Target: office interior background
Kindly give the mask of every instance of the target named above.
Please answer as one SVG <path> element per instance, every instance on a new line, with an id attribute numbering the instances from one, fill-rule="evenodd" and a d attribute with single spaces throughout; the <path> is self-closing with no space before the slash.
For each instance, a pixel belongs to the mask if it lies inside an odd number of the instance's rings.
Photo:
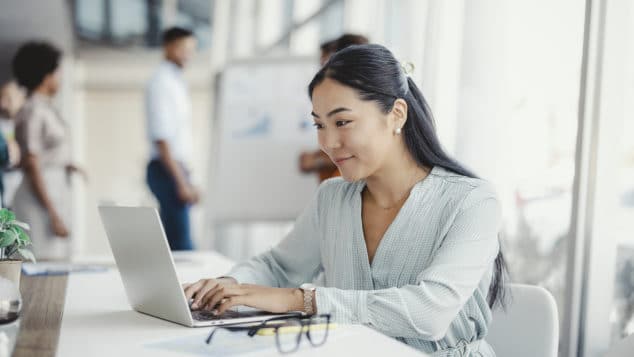
<path id="1" fill-rule="evenodd" d="M 160 32 L 174 24 L 193 29 L 198 40 L 198 51 L 186 74 L 193 104 L 195 158 L 193 162 L 193 179 L 203 191 L 203 201 L 193 209 L 193 235 L 197 249 L 214 249 L 234 259 L 243 259 L 276 244 L 292 226 L 293 214 L 215 218 L 219 202 L 214 200 L 219 124 L 218 104 L 223 95 L 222 74 L 236 64 L 306 59 L 318 66 L 319 44 L 345 33 L 358 33 L 391 49 L 399 59 L 414 64 L 413 76 L 432 107 L 440 139 L 451 154 L 495 185 L 503 204 L 504 223 L 501 234 L 513 281 L 544 286 L 556 297 L 561 325 L 560 356 L 600 356 L 616 341 L 634 332 L 634 3 L 627 0 L 442 1 L 425 0 L 1 0 L 0 5 L 0 83 L 11 79 L 10 61 L 19 44 L 31 39 L 46 39 L 64 50 L 62 87 L 56 102 L 71 128 L 73 156 L 86 170 L 90 180 L 74 182 L 72 196 L 73 257 L 109 255 L 109 248 L 96 208 L 99 203 L 156 206 L 144 181 L 149 148 L 145 136 L 143 88 L 161 58 Z M 236 184 L 283 180 L 264 168 L 261 174 L 240 178 Z M 297 150 L 317 149 L 316 139 L 296 145 Z M 261 87 L 263 97 L 276 90 L 277 83 L 271 80 L 270 87 Z M 251 199 L 274 209 L 280 202 L 263 202 L 256 194 Z M 306 91 L 295 93 L 307 101 Z M 283 167 L 296 168 L 294 161 Z"/>

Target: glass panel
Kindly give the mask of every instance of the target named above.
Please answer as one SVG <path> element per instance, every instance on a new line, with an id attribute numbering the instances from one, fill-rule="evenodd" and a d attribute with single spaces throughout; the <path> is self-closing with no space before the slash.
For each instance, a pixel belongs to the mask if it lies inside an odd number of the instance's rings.
<path id="1" fill-rule="evenodd" d="M 147 10 L 145 2 L 141 1 L 117 0 L 111 0 L 110 4 L 111 8 L 111 34 L 113 41 L 120 43 L 130 42 L 143 43 L 143 36 L 147 28 L 146 17 Z"/>
<path id="2" fill-rule="evenodd" d="M 211 11 L 214 1 L 206 0 L 179 0 L 172 2 L 152 0 L 74 0 L 74 19 L 77 37 L 83 41 L 122 46 L 156 47 L 160 45 L 160 35 L 164 28 L 176 25 L 192 29 L 195 33 L 199 43 L 199 48 L 208 48 L 210 44 L 211 30 Z"/>
<path id="3" fill-rule="evenodd" d="M 571 0 L 555 2 L 539 0 L 535 1 L 514 1 L 501 3 L 479 2 L 465 2 L 460 92 L 455 130 L 455 155 L 479 175 L 493 182 L 501 200 L 503 212 L 502 242 L 513 282 L 544 286 L 553 294 L 559 306 L 559 313 L 563 312 L 568 235 L 570 225 L 575 158 L 585 3 Z M 444 117 L 437 117 L 437 121 L 447 121 Z"/>
<path id="4" fill-rule="evenodd" d="M 617 255 L 615 277 L 615 289 L 610 320 L 612 327 L 612 341 L 616 341 L 626 336 L 634 333 L 634 119 L 634 102 L 630 99 L 634 98 L 634 25 L 629 20 L 627 32 L 627 40 L 623 50 L 625 69 L 626 82 L 624 98 L 624 110 L 622 123 L 619 123 L 621 128 L 620 149 L 617 163 L 618 167 L 618 194 L 617 225 L 614 230 L 614 234 L 617 238 Z M 634 15 L 633 8 L 630 4 L 628 18 L 632 19 Z"/>
<path id="5" fill-rule="evenodd" d="M 343 1 L 339 1 L 330 5 L 318 19 L 320 28 L 319 37 L 319 44 L 331 40 L 340 36 L 343 31 L 343 25 L 344 5 Z"/>
<path id="6" fill-rule="evenodd" d="M 504 201 L 505 219 L 504 234 L 511 274 L 513 281 L 544 286 L 555 296 L 561 313 L 563 311 L 568 234 L 571 214 L 572 190 L 574 171 L 578 100 L 583 33 L 584 3 L 572 1 L 553 3 L 544 1 L 524 2 L 516 1 L 509 8 L 508 26 L 509 46 L 507 54 L 510 115 L 508 122 L 512 142 L 511 150 L 505 160 L 511 164 L 506 173 L 506 187 Z M 543 12 L 544 6 L 552 6 L 551 11 Z M 537 53 L 548 53 L 548 56 L 538 56 Z"/>
<path id="7" fill-rule="evenodd" d="M 96 39 L 100 37 L 105 25 L 103 11 L 105 0 L 83 0 L 75 2 L 75 26 L 79 37 L 87 39 Z"/>

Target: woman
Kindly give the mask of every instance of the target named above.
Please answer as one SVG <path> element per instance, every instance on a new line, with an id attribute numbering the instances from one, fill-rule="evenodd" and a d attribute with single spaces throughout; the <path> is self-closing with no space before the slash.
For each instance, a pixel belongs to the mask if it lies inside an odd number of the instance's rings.
<path id="1" fill-rule="evenodd" d="M 53 106 L 52 99 L 59 89 L 59 68 L 61 52 L 48 43 L 32 42 L 24 45 L 17 52 L 13 60 L 13 71 L 18 84 L 26 88 L 28 99 L 17 115 L 15 134 L 22 153 L 21 166 L 24 172 L 24 177 L 15 194 L 13 207 L 17 217 L 29 224 L 34 254 L 38 259 L 53 260 L 68 259 L 70 252 L 68 239 L 69 233 L 67 223 L 70 213 L 68 205 L 70 198 L 69 175 L 79 169 L 70 163 L 70 142 L 67 125 Z"/>
<path id="2" fill-rule="evenodd" d="M 491 308 L 502 299 L 503 260 L 497 238 L 501 218 L 499 203 L 490 185 L 471 174 L 442 150 L 435 131 L 430 111 L 421 93 L 387 49 L 378 45 L 352 46 L 335 54 L 315 76 L 309 88 L 320 146 L 338 166 L 343 177 L 325 181 L 288 236 L 270 251 L 237 266 L 225 277 L 201 280 L 184 286 L 186 296 L 193 299 L 192 308 L 210 309 L 219 315 L 234 305 L 245 305 L 273 312 L 301 310 L 311 313 L 330 313 L 340 322 L 365 324 L 434 356 L 496 356 L 485 340 L 491 318 Z M 311 280 L 323 267 L 324 287 L 299 286 Z"/>
<path id="3" fill-rule="evenodd" d="M 337 177 L 341 175 L 335 164 L 331 161 L 326 153 L 322 150 L 302 152 L 300 155 L 300 170 L 304 173 L 316 172 L 320 183 L 330 178 Z M 338 51 L 353 45 L 360 45 L 369 43 L 368 38 L 362 35 L 350 34 L 344 34 L 336 39 L 323 43 L 320 47 L 321 52 L 320 61 L 322 67 L 332 55 Z"/>

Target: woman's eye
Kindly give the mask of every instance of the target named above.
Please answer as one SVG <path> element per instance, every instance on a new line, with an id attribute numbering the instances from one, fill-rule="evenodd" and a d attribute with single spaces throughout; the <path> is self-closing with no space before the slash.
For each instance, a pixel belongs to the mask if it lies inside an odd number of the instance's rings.
<path id="1" fill-rule="evenodd" d="M 318 130 L 323 129 L 323 125 L 318 123 L 313 123 L 313 126 Z"/>
<path id="2" fill-rule="evenodd" d="M 341 127 L 346 125 L 351 121 L 345 120 L 338 120 L 340 121 L 336 121 L 336 125 L 337 127 Z"/>

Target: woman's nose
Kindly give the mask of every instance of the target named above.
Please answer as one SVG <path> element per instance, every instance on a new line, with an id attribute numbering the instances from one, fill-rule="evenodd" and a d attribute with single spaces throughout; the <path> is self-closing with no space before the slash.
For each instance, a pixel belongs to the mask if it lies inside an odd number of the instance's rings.
<path id="1" fill-rule="evenodd" d="M 340 148 L 341 146 L 341 141 L 340 136 L 335 133 L 330 133 L 326 132 L 320 136 L 320 140 L 322 148 L 327 151 Z"/>

